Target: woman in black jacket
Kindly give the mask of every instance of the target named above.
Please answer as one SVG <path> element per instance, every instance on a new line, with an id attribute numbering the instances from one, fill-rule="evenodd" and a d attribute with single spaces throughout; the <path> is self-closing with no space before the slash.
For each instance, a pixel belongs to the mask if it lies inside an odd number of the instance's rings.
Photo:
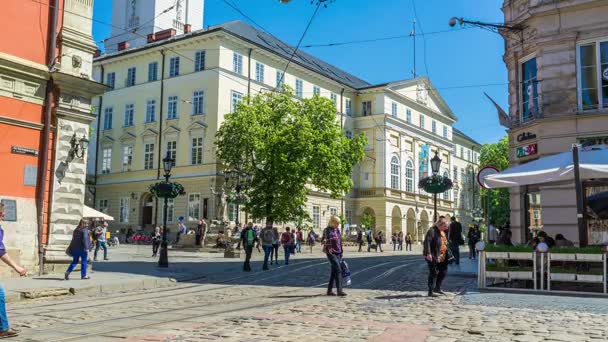
<path id="1" fill-rule="evenodd" d="M 81 266 L 81 279 L 90 279 L 90 277 L 86 275 L 88 258 L 88 252 L 93 248 L 89 236 L 89 221 L 82 218 L 78 226 L 73 232 L 72 239 L 66 253 L 74 258 L 73 259 L 65 274 L 65 280 L 69 280 L 69 276 L 70 274 L 78 264 L 80 258 Z"/>
<path id="2" fill-rule="evenodd" d="M 429 268 L 428 285 L 428 297 L 434 297 L 438 294 L 445 294 L 441 289 L 441 285 L 447 274 L 449 254 L 448 239 L 446 233 L 448 229 L 447 221 L 444 216 L 440 216 L 434 226 L 430 228 L 425 237 L 423 248 L 423 256 L 424 256 Z"/>

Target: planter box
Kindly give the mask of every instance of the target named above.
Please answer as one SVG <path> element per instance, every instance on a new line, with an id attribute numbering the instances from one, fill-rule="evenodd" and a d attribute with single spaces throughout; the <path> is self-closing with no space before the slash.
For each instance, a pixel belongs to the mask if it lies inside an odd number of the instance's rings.
<path id="1" fill-rule="evenodd" d="M 533 272 L 511 271 L 508 273 L 510 279 L 533 279 Z"/>
<path id="2" fill-rule="evenodd" d="M 533 253 L 531 252 L 509 252 L 509 259 L 528 260 L 532 260 L 533 258 Z"/>
<path id="3" fill-rule="evenodd" d="M 579 261 L 585 261 L 598 262 L 602 262 L 603 260 L 603 254 L 576 254 L 576 260 Z"/>
<path id="4" fill-rule="evenodd" d="M 595 282 L 602 283 L 603 281 L 603 275 L 576 275 L 577 281 L 586 282 Z"/>
<path id="5" fill-rule="evenodd" d="M 486 273 L 486 277 L 491 278 L 499 278 L 508 279 L 509 277 L 509 272 L 495 271 L 487 271 Z"/>
<path id="6" fill-rule="evenodd" d="M 566 273 L 551 273 L 550 276 L 551 280 L 558 281 L 575 281 L 576 279 L 576 274 Z"/>
<path id="7" fill-rule="evenodd" d="M 493 259 L 508 259 L 508 252 L 486 252 L 486 258 Z"/>
<path id="8" fill-rule="evenodd" d="M 550 253 L 550 259 L 553 261 L 572 261 L 576 260 L 576 254 L 556 253 Z"/>

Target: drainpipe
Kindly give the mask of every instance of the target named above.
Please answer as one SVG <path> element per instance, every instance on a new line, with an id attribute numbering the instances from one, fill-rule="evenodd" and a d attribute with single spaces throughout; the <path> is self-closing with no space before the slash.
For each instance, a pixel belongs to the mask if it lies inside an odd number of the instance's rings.
<path id="1" fill-rule="evenodd" d="M 250 98 L 251 92 L 251 74 L 252 64 L 251 62 L 252 48 L 249 48 L 248 57 L 248 80 L 247 85 L 248 89 L 247 90 L 247 94 L 248 98 Z"/>
<path id="2" fill-rule="evenodd" d="M 162 144 L 163 115 L 164 105 L 164 89 L 165 67 L 165 51 L 161 49 L 162 60 L 160 86 L 160 97 L 159 104 L 160 108 L 159 113 L 159 117 L 160 123 L 158 135 L 158 153 L 157 176 L 157 180 L 160 179 L 161 174 L 160 173 L 161 168 Z M 158 197 L 156 197 L 155 202 L 154 224 L 155 228 L 158 224 L 158 208 L 159 204 L 158 201 Z"/>
<path id="3" fill-rule="evenodd" d="M 44 249 L 43 245 L 44 219 L 45 191 L 47 179 L 48 154 L 52 116 L 52 108 L 54 100 L 54 81 L 50 75 L 46 85 L 45 108 L 45 112 L 43 122 L 43 132 L 38 171 L 36 204 L 37 208 L 38 242 L 39 275 L 43 275 L 44 265 Z M 53 9 L 48 32 L 49 36 L 48 53 L 48 61 L 49 73 L 52 69 L 56 58 L 55 53 L 56 46 L 57 24 L 59 11 L 59 7 L 56 0 L 49 1 L 49 9 Z"/>
<path id="4" fill-rule="evenodd" d="M 343 100 L 345 89 L 343 88 L 341 89 L 340 98 L 340 103 L 341 123 L 341 128 L 343 134 L 344 132 L 344 113 L 343 108 L 344 100 Z M 344 194 L 341 198 L 341 217 L 345 218 L 344 213 Z M 341 228 L 344 229 L 344 227 Z"/>
<path id="5" fill-rule="evenodd" d="M 94 171 L 94 183 L 97 187 L 98 169 L 98 159 L 99 155 L 100 137 L 100 133 L 102 128 L 101 123 L 101 118 L 103 102 L 103 95 L 99 95 L 99 99 L 97 123 L 96 142 L 95 164 Z M 104 66 L 100 63 L 101 73 L 101 83 L 103 83 L 105 75 L 105 70 Z M 93 203 L 96 203 L 96 187 L 93 196 Z"/>

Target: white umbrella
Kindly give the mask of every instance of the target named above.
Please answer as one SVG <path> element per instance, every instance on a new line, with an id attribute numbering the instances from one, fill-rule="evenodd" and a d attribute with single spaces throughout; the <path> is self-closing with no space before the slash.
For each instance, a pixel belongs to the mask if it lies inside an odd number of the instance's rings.
<path id="1" fill-rule="evenodd" d="M 98 211 L 85 205 L 83 209 L 83 218 L 92 218 L 103 219 L 106 221 L 113 221 L 114 219 L 113 217 L 106 214 Z"/>
<path id="2" fill-rule="evenodd" d="M 500 188 L 565 181 L 572 181 L 575 177 L 573 157 L 573 153 L 570 151 L 554 155 L 543 157 L 533 161 L 507 169 L 498 173 L 489 175 L 484 177 L 483 181 L 486 186 L 490 188 Z M 581 149 L 579 154 L 580 176 L 581 180 L 597 178 L 608 178 L 608 147 L 604 146 L 597 146 L 587 149 Z"/>

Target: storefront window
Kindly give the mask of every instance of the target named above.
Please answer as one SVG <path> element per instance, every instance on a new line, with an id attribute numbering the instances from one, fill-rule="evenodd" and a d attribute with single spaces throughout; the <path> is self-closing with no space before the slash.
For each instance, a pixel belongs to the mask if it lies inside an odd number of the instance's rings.
<path id="1" fill-rule="evenodd" d="M 593 42 L 588 44 L 580 45 L 578 49 L 578 63 L 579 85 L 579 105 L 581 110 L 591 110 L 604 109 L 608 108 L 608 42 Z"/>
<path id="2" fill-rule="evenodd" d="M 538 100 L 537 77 L 537 69 L 536 58 L 532 58 L 521 64 L 521 78 L 522 82 L 521 87 L 522 109 L 522 122 L 526 122 L 537 117 L 538 113 Z"/>
<path id="3" fill-rule="evenodd" d="M 608 241 L 608 219 L 603 220 L 598 218 L 589 208 L 585 202 L 586 213 L 585 211 L 584 217 L 587 229 L 588 243 L 590 245 L 600 245 L 607 241 Z M 584 191 L 585 199 L 594 194 L 608 191 L 608 181 L 596 181 L 592 183 L 584 183 Z"/>
<path id="4" fill-rule="evenodd" d="M 528 229 L 527 236 L 528 234 L 528 241 L 530 236 L 535 236 L 537 232 L 543 229 L 542 214 L 542 206 L 541 195 L 540 191 L 536 191 L 532 192 L 528 192 L 526 195 L 526 221 Z"/>

